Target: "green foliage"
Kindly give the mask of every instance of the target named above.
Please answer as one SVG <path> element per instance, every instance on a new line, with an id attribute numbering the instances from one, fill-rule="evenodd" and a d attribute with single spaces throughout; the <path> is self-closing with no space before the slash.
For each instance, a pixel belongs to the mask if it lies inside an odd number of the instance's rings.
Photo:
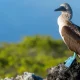
<path id="1" fill-rule="evenodd" d="M 72 52 L 69 51 L 62 41 L 63 40 L 56 40 L 52 38 L 49 36 L 42 36 L 36 35 L 38 36 L 31 36 L 31 37 L 29 36 L 24 38 L 21 42 L 17 43 L 2 43 L 0 47 L 0 77 L 4 77 L 9 76 L 7 77 L 18 75 L 16 74 L 21 74 L 26 71 L 35 73 L 35 74 L 43 76 L 46 76 L 46 69 L 53 66 L 57 65 L 59 63 L 64 62 L 65 58 L 66 60 L 68 56 L 72 55 Z"/>

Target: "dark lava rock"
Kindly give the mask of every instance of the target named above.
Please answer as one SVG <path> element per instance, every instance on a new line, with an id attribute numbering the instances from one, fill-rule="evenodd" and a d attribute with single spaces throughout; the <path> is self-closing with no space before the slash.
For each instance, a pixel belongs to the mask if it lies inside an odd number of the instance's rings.
<path id="1" fill-rule="evenodd" d="M 80 63 L 79 63 L 75 60 L 71 66 L 70 68 L 65 67 L 65 63 L 62 63 L 57 66 L 50 68 L 48 70 L 47 80 L 80 80 Z"/>

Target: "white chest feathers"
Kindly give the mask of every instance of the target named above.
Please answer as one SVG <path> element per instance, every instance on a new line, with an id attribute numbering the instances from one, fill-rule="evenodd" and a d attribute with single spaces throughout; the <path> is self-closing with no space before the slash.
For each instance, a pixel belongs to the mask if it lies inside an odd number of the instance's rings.
<path id="1" fill-rule="evenodd" d="M 59 15 L 58 22 L 57 20 L 59 28 L 59 32 L 64 42 L 65 42 L 64 37 L 64 35 L 63 37 L 61 31 L 62 33 L 62 29 L 65 25 L 66 27 L 66 20 L 60 16 Z"/>
<path id="2" fill-rule="evenodd" d="M 61 35 L 61 32 L 64 25 L 65 27 L 65 22 L 63 18 L 60 16 L 59 17 L 57 23 L 58 23 L 60 35 Z"/>

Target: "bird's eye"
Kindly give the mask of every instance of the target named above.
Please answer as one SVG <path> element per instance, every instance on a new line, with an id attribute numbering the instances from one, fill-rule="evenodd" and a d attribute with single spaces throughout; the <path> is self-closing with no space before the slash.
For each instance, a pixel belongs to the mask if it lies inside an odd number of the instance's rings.
<path id="1" fill-rule="evenodd" d="M 62 11 L 66 11 L 66 7 L 62 6 Z"/>

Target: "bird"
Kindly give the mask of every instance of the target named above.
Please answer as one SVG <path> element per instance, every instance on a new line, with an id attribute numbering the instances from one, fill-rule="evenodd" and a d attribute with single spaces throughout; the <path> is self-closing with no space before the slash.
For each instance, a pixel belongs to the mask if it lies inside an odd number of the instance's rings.
<path id="1" fill-rule="evenodd" d="M 77 54 L 75 55 L 78 55 L 79 59 L 80 57 L 80 27 L 73 23 L 71 20 L 73 16 L 73 12 L 71 7 L 68 3 L 64 3 L 62 4 L 61 4 L 59 8 L 55 9 L 55 11 L 61 11 L 61 15 L 58 17 L 57 21 L 59 28 L 59 32 L 62 39 L 68 48 L 69 49 L 75 53 Z M 76 57 L 76 56 L 75 56 L 75 57 Z"/>

